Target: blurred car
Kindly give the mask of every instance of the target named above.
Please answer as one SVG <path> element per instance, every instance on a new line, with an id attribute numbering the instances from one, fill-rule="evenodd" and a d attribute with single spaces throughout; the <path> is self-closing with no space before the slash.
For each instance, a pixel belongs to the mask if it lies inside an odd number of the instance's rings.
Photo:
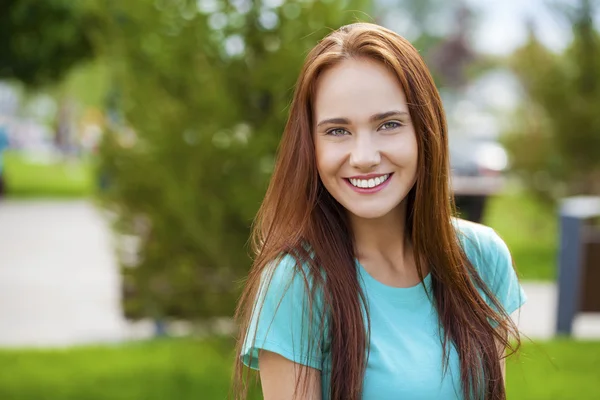
<path id="1" fill-rule="evenodd" d="M 450 159 L 452 174 L 452 187 L 457 208 L 462 218 L 480 223 L 483 217 L 488 197 L 501 191 L 506 183 L 503 175 L 508 163 L 507 151 L 497 142 L 489 139 L 467 138 L 462 138 L 450 140 Z"/>

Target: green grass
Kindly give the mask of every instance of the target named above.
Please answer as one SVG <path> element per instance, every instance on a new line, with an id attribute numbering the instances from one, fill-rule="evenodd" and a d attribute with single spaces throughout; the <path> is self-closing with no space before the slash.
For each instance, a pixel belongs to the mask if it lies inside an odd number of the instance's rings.
<path id="1" fill-rule="evenodd" d="M 46 350 L 0 351 L 0 399 L 16 400 L 174 400 L 227 399 L 233 356 L 233 342 L 225 339 L 212 339 L 203 341 L 183 340 L 167 340 L 133 343 L 112 347 L 83 347 L 57 351 Z"/>
<path id="2" fill-rule="evenodd" d="M 600 398 L 600 342 L 594 342 L 563 340 L 557 340 L 548 342 L 534 343 L 525 343 L 520 353 L 508 361 L 507 368 L 507 398 L 511 400 L 521 399 L 526 400 L 588 400 Z"/>
<path id="3" fill-rule="evenodd" d="M 84 197 L 93 193 L 95 185 L 92 161 L 88 160 L 42 162 L 28 157 L 21 153 L 12 151 L 4 154 L 4 170 L 7 187 L 7 195 L 11 197 Z"/>
<path id="4" fill-rule="evenodd" d="M 230 383 L 231 365 L 233 358 L 233 341 L 226 339 L 189 340 L 191 339 L 142 342 L 109 347 L 82 347 L 63 350 L 0 350 L 0 399 L 15 400 L 159 400 L 172 399 L 183 400 L 226 399 Z M 598 383 L 600 379 L 600 342 L 556 340 L 542 343 L 524 343 L 519 356 L 509 359 L 507 367 L 507 382 L 508 400 L 567 400 L 571 399 L 584 400 L 598 399 Z M 261 397 L 255 392 L 251 399 L 256 400 Z"/>
<path id="5" fill-rule="evenodd" d="M 501 196 L 490 198 L 485 214 L 483 223 L 495 229 L 498 234 L 504 239 L 511 251 L 516 268 L 521 278 L 525 280 L 555 280 L 557 267 L 558 231 L 558 213 L 540 204 L 524 193 L 508 193 Z"/>

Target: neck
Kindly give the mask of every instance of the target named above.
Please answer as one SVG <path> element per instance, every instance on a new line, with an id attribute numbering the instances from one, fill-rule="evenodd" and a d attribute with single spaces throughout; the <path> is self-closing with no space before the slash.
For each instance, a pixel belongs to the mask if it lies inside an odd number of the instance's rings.
<path id="1" fill-rule="evenodd" d="M 369 219 L 361 218 L 351 214 L 349 218 L 354 238 L 355 253 L 359 260 L 370 259 L 405 260 L 411 252 L 410 238 L 406 233 L 406 204 L 404 201 L 393 210 L 384 216 L 374 219 Z"/>

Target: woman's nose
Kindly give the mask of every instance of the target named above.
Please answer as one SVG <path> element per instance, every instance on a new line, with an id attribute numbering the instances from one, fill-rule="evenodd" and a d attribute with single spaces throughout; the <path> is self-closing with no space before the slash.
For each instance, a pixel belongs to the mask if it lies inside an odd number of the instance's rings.
<path id="1" fill-rule="evenodd" d="M 369 170 L 374 168 L 380 163 L 381 159 L 379 150 L 376 144 L 370 136 L 364 135 L 367 137 L 363 137 L 356 140 L 352 149 L 349 162 L 352 167 L 363 170 Z"/>

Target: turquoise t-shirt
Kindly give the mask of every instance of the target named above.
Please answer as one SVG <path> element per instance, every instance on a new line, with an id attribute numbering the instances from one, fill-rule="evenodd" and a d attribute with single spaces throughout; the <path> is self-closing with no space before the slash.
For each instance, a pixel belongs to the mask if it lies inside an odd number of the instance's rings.
<path id="1" fill-rule="evenodd" d="M 363 400 L 427 399 L 436 400 L 462 399 L 458 353 L 450 346 L 449 370 L 445 375 L 442 366 L 442 347 L 439 335 L 439 323 L 438 314 L 421 284 L 408 288 L 395 288 L 384 284 L 371 277 L 357 261 L 357 267 L 361 284 L 367 298 L 371 322 L 370 350 L 363 386 Z M 242 351 L 242 361 L 251 368 L 258 369 L 258 351 L 262 349 L 277 353 L 295 362 L 321 370 L 323 400 L 328 398 L 331 362 L 327 337 L 322 337 L 318 345 L 308 346 L 309 338 L 314 338 L 320 331 L 321 322 L 326 324 L 318 294 L 311 314 L 308 309 L 306 292 L 303 275 L 295 268 L 295 260 L 287 254 L 273 271 L 273 275 L 268 287 L 263 286 L 254 311 L 262 306 L 258 319 L 255 311 L 249 330 L 247 339 Z M 462 220 L 456 219 L 454 223 L 467 256 L 509 315 L 526 302 L 526 296 L 518 281 L 507 246 L 491 228 Z M 308 318 L 312 318 L 314 332 L 306 332 Z M 424 280 L 425 286 L 431 289 L 431 275 L 427 275 Z M 252 338 L 256 332 L 254 344 Z"/>

